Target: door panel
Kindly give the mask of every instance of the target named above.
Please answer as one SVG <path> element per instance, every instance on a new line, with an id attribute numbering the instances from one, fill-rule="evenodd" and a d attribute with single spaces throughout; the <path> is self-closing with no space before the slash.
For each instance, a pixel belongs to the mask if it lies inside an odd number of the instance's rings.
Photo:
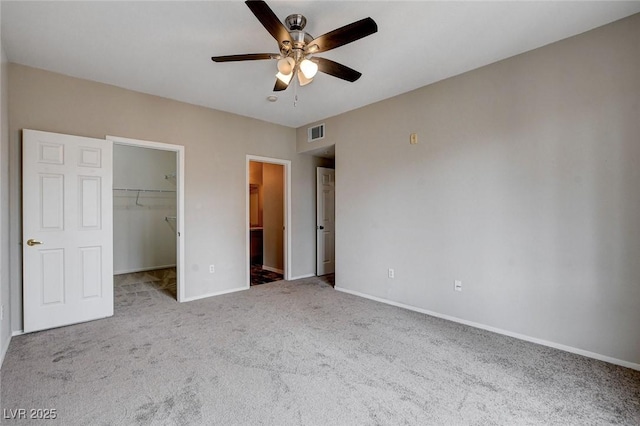
<path id="1" fill-rule="evenodd" d="M 112 145 L 110 141 L 28 130 L 23 130 L 23 255 L 24 331 L 29 332 L 107 317 L 113 315 L 112 185 Z"/>
<path id="2" fill-rule="evenodd" d="M 99 229 L 101 224 L 101 178 L 97 177 L 79 176 L 79 186 L 80 190 L 79 194 L 80 198 L 79 209 L 80 209 L 79 216 L 81 220 L 80 226 L 85 229 Z"/>
<path id="3" fill-rule="evenodd" d="M 60 303 L 64 303 L 64 249 L 55 249 L 53 250 L 41 250 L 40 252 L 42 275 L 41 282 L 42 304 L 45 305 Z"/>
<path id="4" fill-rule="evenodd" d="M 80 248 L 81 258 L 81 262 L 83 298 L 101 297 L 101 284 L 102 256 L 101 247 L 85 247 Z"/>
<path id="5" fill-rule="evenodd" d="M 51 164 L 57 164 L 62 165 L 64 162 L 64 145 L 59 143 L 49 143 L 42 141 L 38 146 L 38 151 L 39 155 L 38 162 L 44 164 L 46 163 Z"/>
<path id="6" fill-rule="evenodd" d="M 41 174 L 39 189 L 41 203 L 38 207 L 42 213 L 40 217 L 40 231 L 51 230 L 63 230 L 64 226 L 64 214 L 63 207 L 64 203 L 63 199 L 64 193 L 64 175 L 49 175 Z"/>

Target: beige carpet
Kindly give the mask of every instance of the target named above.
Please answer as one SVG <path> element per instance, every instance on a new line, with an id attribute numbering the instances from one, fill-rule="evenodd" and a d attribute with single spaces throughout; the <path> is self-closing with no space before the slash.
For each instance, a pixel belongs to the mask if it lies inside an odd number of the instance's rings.
<path id="1" fill-rule="evenodd" d="M 358 424 L 463 425 L 602 425 L 609 424 L 636 425 L 640 423 L 640 372 L 635 371 L 337 292 L 316 278 L 266 284 L 245 291 L 179 305 L 160 284 L 117 290 L 116 315 L 112 318 L 13 338 L 1 372 L 2 409 L 56 408 L 56 421 L 3 420 L 3 424 L 120 425 L 235 425 L 353 425 Z"/>

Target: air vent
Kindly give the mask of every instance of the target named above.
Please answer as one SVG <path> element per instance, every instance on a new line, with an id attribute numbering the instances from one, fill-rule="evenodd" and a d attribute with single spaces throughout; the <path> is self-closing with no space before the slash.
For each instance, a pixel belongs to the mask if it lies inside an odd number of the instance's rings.
<path id="1" fill-rule="evenodd" d="M 317 126 L 312 127 L 308 128 L 308 142 L 312 142 L 318 140 L 323 139 L 325 134 L 325 125 L 324 123 Z"/>

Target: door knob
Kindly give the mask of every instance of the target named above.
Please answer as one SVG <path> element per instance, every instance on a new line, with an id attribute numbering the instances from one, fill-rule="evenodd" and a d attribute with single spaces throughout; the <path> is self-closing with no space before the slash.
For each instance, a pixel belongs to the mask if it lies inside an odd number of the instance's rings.
<path id="1" fill-rule="evenodd" d="M 43 244 L 41 241 L 38 241 L 34 239 L 30 239 L 27 241 L 27 245 L 30 246 L 38 245 Z"/>
<path id="2" fill-rule="evenodd" d="M 324 226 L 321 225 L 317 227 L 317 229 L 322 230 L 324 229 Z"/>

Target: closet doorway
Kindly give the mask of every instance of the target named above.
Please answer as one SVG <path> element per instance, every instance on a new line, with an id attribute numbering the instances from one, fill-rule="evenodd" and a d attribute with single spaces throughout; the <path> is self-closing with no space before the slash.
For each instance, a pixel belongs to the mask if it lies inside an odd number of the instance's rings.
<path id="1" fill-rule="evenodd" d="M 184 244 L 183 240 L 184 194 L 184 147 L 175 145 L 113 137 L 106 137 L 113 142 L 113 210 L 114 248 L 113 265 L 116 300 L 119 294 L 125 299 L 132 294 L 156 292 L 179 301 L 184 300 L 183 275 Z"/>
<path id="2" fill-rule="evenodd" d="M 247 237 L 247 265 L 248 287 L 289 278 L 291 272 L 287 269 L 290 264 L 289 250 L 290 244 L 289 220 L 290 216 L 290 162 L 286 160 L 281 160 L 263 157 L 247 156 L 246 215 Z"/>

